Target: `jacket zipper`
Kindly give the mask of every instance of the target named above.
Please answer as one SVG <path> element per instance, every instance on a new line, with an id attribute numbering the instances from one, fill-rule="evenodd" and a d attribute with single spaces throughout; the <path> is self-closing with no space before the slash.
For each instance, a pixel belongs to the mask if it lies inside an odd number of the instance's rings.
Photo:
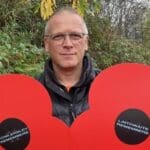
<path id="1" fill-rule="evenodd" d="M 73 104 L 70 104 L 70 111 L 73 121 L 75 120 L 76 116 L 73 110 Z"/>

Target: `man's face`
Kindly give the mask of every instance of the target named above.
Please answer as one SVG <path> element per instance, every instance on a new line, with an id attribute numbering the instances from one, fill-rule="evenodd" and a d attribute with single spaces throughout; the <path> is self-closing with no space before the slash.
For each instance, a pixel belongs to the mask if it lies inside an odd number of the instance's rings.
<path id="1" fill-rule="evenodd" d="M 62 12 L 61 14 L 57 15 L 54 16 L 50 22 L 50 29 L 49 38 L 48 36 L 45 40 L 45 48 L 46 50 L 50 55 L 53 62 L 53 65 L 66 69 L 77 67 L 81 65 L 82 65 L 82 61 L 86 50 L 87 50 L 88 46 L 88 38 L 86 34 L 85 36 L 85 31 L 82 20 L 78 15 L 66 12 Z"/>

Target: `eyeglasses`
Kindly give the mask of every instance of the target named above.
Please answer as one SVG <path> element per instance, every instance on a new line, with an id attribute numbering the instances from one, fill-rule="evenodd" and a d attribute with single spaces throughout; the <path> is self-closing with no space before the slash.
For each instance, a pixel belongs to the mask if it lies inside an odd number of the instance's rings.
<path id="1" fill-rule="evenodd" d="M 85 35 L 88 35 L 85 33 L 72 32 L 70 33 L 58 33 L 50 35 L 45 35 L 45 37 L 47 37 L 56 42 L 61 43 L 65 40 L 65 39 L 67 35 L 72 42 L 77 42 L 82 39 Z"/>

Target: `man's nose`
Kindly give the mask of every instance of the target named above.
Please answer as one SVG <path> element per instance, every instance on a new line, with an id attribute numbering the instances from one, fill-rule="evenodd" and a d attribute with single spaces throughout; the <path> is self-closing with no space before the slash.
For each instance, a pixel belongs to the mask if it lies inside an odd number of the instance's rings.
<path id="1" fill-rule="evenodd" d="M 69 35 L 67 35 L 64 37 L 63 46 L 67 46 L 72 47 L 73 45 L 71 39 Z"/>

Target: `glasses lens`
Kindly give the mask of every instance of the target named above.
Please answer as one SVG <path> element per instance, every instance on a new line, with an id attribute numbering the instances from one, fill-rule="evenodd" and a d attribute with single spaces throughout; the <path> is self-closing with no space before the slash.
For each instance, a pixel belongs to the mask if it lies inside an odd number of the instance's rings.
<path id="1" fill-rule="evenodd" d="M 51 39 L 56 41 L 63 40 L 65 36 L 65 34 L 55 34 L 57 35 L 53 35 L 52 34 Z"/>
<path id="2" fill-rule="evenodd" d="M 73 40 L 80 40 L 83 36 L 83 34 L 79 33 L 70 33 L 69 35 L 72 41 Z"/>

